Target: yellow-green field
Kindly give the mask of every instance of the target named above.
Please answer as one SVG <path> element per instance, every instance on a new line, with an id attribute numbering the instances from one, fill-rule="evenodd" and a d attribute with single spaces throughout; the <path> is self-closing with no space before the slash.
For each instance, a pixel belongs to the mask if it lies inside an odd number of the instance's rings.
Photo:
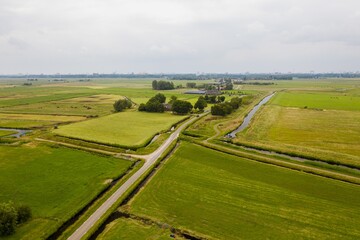
<path id="1" fill-rule="evenodd" d="M 329 160 L 337 163 L 360 167 L 360 111 L 357 111 L 360 101 L 359 97 L 349 96 L 340 96 L 336 97 L 336 93 L 314 93 L 310 91 L 306 93 L 290 92 L 285 92 L 279 93 L 271 100 L 270 105 L 265 106 L 256 114 L 249 127 L 237 135 L 235 142 L 252 145 L 284 152 L 294 153 L 298 155 L 302 155 L 325 160 Z"/>
<path id="2" fill-rule="evenodd" d="M 85 117 L 79 116 L 71 116 L 51 115 L 47 115 L 25 114 L 18 114 L 0 113 L 0 127 L 9 128 L 29 128 L 38 127 L 57 124 L 60 123 L 67 123 L 81 121 L 86 119 Z"/>
<path id="3" fill-rule="evenodd" d="M 186 116 L 180 116 L 167 113 L 151 113 L 132 111 L 127 111 L 91 120 L 81 122 L 59 127 L 54 133 L 57 134 L 68 137 L 106 144 L 115 145 L 134 148 L 144 146 L 158 133 L 169 129 L 178 122 L 186 118 Z"/>
<path id="4" fill-rule="evenodd" d="M 0 137 L 8 136 L 14 134 L 18 132 L 15 131 L 1 130 L 0 128 Z"/>
<path id="5" fill-rule="evenodd" d="M 129 219 L 124 219 L 120 218 L 110 224 L 109 224 L 105 230 L 97 239 L 102 240 L 121 240 L 125 239 L 130 240 L 130 239 L 137 240 L 146 240 L 144 239 L 153 240 L 167 240 L 174 239 L 170 237 L 171 233 L 169 229 L 162 229 L 155 225 L 147 225 L 138 221 L 133 220 Z"/>

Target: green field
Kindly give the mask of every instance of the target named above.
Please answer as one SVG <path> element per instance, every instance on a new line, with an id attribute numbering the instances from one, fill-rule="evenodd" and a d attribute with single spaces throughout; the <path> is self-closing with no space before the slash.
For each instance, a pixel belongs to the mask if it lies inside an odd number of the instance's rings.
<path id="1" fill-rule="evenodd" d="M 39 239 L 47 236 L 57 229 L 60 225 L 83 207 L 103 189 L 106 187 L 105 181 L 119 176 L 125 172 L 130 166 L 132 162 L 108 157 L 103 157 L 81 151 L 73 150 L 66 148 L 53 148 L 42 145 L 38 146 L 30 142 L 29 144 L 15 147 L 11 146 L 0 146 L 0 202 L 11 201 L 28 205 L 32 209 L 33 217 L 31 221 L 20 227 L 14 235 L 3 239 Z"/>
<path id="2" fill-rule="evenodd" d="M 183 143 L 180 147 L 148 184 L 135 198 L 126 209 L 134 214 L 147 217 L 159 222 L 163 222 L 175 227 L 185 229 L 201 236 L 218 239 L 262 239 L 266 238 L 279 239 L 356 239 L 360 237 L 360 231 L 358 227 L 360 223 L 360 187 L 342 182 L 243 159 L 187 143 Z"/>
<path id="3" fill-rule="evenodd" d="M 12 131 L 2 130 L 0 128 L 0 137 L 2 137 L 10 135 L 17 133 L 16 131 Z"/>
<path id="4" fill-rule="evenodd" d="M 77 97 L 64 100 L 53 101 L 37 103 L 29 104 L 0 108 L 0 111 L 4 112 L 13 113 L 21 113 L 44 114 L 69 115 L 80 115 L 84 116 L 93 115 L 107 115 L 112 113 L 113 107 L 113 103 L 117 100 L 123 98 L 123 97 L 119 95 L 105 94 L 100 94 L 96 95 L 82 97 Z"/>
<path id="5" fill-rule="evenodd" d="M 102 240 L 120 240 L 124 239 L 131 240 L 168 240 L 173 239 L 170 237 L 171 233 L 168 229 L 162 229 L 158 226 L 152 225 L 146 225 L 140 222 L 129 219 L 124 219 L 120 218 L 109 224 L 105 230 L 97 239 Z"/>
<path id="6" fill-rule="evenodd" d="M 152 138 L 155 135 L 159 132 L 170 129 L 170 127 L 187 117 L 185 116 L 180 116 L 167 113 L 151 113 L 132 111 L 127 111 L 91 120 L 81 122 L 59 127 L 54 133 L 68 137 L 107 144 L 128 147 L 140 147 L 146 145 Z"/>
<path id="7" fill-rule="evenodd" d="M 14 114 L 0 113 L 0 127 L 7 128 L 30 128 L 39 127 L 58 124 L 61 123 L 68 123 L 84 120 L 87 118 L 80 116 L 65 116 L 45 115 L 23 114 Z"/>
<path id="8" fill-rule="evenodd" d="M 252 120 L 248 128 L 238 134 L 234 142 L 246 145 L 249 145 L 295 155 L 318 159 L 360 168 L 360 110 L 360 98 L 356 96 L 355 92 L 349 93 L 340 93 L 334 90 L 322 93 L 314 91 L 305 91 L 299 92 L 295 91 L 279 92 L 272 98 L 268 104 L 260 109 Z"/>
<path id="9" fill-rule="evenodd" d="M 320 109 L 345 110 L 360 111 L 360 97 L 350 95 L 346 93 L 336 92 L 322 92 L 324 93 L 307 91 L 308 92 L 281 92 L 276 95 L 276 97 L 271 100 L 271 104 L 289 107 L 309 108 Z"/>

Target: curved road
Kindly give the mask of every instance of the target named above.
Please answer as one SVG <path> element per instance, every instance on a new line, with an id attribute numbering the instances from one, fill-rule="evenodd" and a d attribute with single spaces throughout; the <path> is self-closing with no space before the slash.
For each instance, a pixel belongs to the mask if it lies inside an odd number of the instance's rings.
<path id="1" fill-rule="evenodd" d="M 177 139 L 181 131 L 198 118 L 194 117 L 189 120 L 181 125 L 176 131 L 172 133 L 168 139 L 156 150 L 152 153 L 148 155 L 141 157 L 146 159 L 145 164 L 134 174 L 109 197 L 89 218 L 67 239 L 69 240 L 80 240 L 92 227 L 112 206 L 150 167 L 155 164 L 156 160 L 163 154 L 165 150 L 169 147 L 171 143 Z M 206 115 L 205 113 L 200 116 Z"/>

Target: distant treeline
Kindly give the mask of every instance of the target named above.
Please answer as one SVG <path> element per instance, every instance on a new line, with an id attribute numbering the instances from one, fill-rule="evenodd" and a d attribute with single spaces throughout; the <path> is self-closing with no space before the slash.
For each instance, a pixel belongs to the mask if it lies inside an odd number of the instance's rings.
<path id="1" fill-rule="evenodd" d="M 96 73 L 90 74 L 67 74 L 63 75 L 55 74 L 45 74 L 23 75 L 0 75 L 0 78 L 83 78 L 87 79 L 92 78 L 157 78 L 157 79 L 161 78 L 171 80 L 197 80 L 220 79 L 230 79 L 253 80 L 290 80 L 298 78 L 302 79 L 333 78 L 360 78 L 360 73 L 355 73 L 290 73 L 278 73 L 274 74 L 266 73 L 261 73 L 257 74 L 255 73 L 237 74 L 215 73 L 193 74 L 192 73 L 186 74 L 100 74 Z"/>

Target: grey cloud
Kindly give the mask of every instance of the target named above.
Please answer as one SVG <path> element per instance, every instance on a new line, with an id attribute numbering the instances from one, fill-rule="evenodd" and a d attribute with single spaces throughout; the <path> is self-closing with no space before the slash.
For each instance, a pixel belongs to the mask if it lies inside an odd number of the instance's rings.
<path id="1" fill-rule="evenodd" d="M 360 53 L 360 32 L 359 28 L 360 16 L 359 12 L 360 4 L 359 0 L 246 0 L 139 0 L 135 1 L 125 0 L 70 0 L 56 1 L 34 0 L 0 0 L 0 66 L 0 74 L 24 72 L 38 73 L 71 72 L 133 72 L 238 72 L 253 71 L 257 72 L 276 71 L 359 71 L 357 63 Z"/>

